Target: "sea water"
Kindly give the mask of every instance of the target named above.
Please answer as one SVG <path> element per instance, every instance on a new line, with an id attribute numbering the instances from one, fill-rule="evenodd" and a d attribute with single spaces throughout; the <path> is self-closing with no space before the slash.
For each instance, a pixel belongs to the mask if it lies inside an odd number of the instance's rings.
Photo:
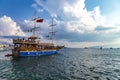
<path id="1" fill-rule="evenodd" d="M 0 51 L 0 80 L 120 80 L 120 49 L 88 49 L 70 48 L 64 48 L 58 52 L 58 54 L 48 56 L 32 57 L 25 57 L 14 59 L 11 57 L 4 57 L 5 54 L 11 53 L 11 51 Z"/>

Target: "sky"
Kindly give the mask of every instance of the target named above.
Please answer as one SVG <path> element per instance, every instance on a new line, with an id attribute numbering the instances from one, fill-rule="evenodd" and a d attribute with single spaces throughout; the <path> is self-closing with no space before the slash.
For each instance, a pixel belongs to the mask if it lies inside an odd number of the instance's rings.
<path id="1" fill-rule="evenodd" d="M 120 46 L 120 25 L 119 20 L 120 22 L 120 15 L 119 17 L 120 12 L 119 7 L 120 9 L 120 0 L 0 0 L 0 44 L 11 43 L 12 43 L 12 38 L 14 38 L 17 36 L 23 36 L 25 37 L 31 35 L 26 31 L 34 26 L 34 22 L 32 20 L 35 16 L 39 16 L 39 17 L 44 19 L 43 23 L 37 23 L 37 26 L 40 26 L 40 31 L 37 35 L 43 39 L 47 39 L 44 37 L 49 34 L 50 30 L 49 24 L 50 25 L 52 21 L 51 20 L 53 17 L 53 20 L 56 25 L 55 27 L 54 25 L 54 30 L 57 32 L 55 36 L 55 42 L 58 44 L 62 44 L 66 46 L 67 47 L 81 48 L 86 47 L 102 47 L 100 46 L 107 47 L 112 47 L 119 48 Z"/>

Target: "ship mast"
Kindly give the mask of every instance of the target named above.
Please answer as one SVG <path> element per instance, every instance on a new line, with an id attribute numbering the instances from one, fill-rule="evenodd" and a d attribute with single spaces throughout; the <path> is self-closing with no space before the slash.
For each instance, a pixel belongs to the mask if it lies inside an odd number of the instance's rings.
<path id="1" fill-rule="evenodd" d="M 33 34 L 34 38 L 36 35 L 36 21 L 34 19 L 34 23 Z"/>
<path id="2" fill-rule="evenodd" d="M 41 27 L 37 27 L 37 23 L 42 23 L 43 21 L 43 19 L 39 17 L 37 17 L 33 19 L 34 23 L 34 27 L 31 29 L 33 33 L 32 37 L 33 35 L 33 37 L 37 37 L 37 32 L 35 31 L 39 30 L 37 29 Z"/>
<path id="3" fill-rule="evenodd" d="M 51 26 L 51 30 L 50 35 L 51 33 L 51 38 L 52 44 L 54 41 L 56 31 L 55 33 L 54 29 L 54 26 L 57 25 L 53 23 L 53 19 L 55 18 L 52 18 L 52 24 L 49 26 Z"/>
<path id="4" fill-rule="evenodd" d="M 31 30 L 32 32 L 32 36 L 35 37 L 36 35 L 36 22 L 37 16 L 36 18 L 37 11 L 35 11 L 33 15 L 34 26 Z"/>
<path id="5" fill-rule="evenodd" d="M 36 10 L 33 15 L 32 21 L 34 22 L 34 26 L 31 30 L 32 34 L 33 37 L 37 37 L 37 32 L 35 31 L 39 30 L 37 29 L 41 27 L 37 27 L 37 23 L 42 23 L 43 21 L 43 19 L 39 17 L 36 16 L 37 12 Z"/>

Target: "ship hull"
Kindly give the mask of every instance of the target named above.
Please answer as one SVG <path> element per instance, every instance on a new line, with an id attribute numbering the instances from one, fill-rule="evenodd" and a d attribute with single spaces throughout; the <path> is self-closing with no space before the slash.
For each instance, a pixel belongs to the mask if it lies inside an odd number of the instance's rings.
<path id="1" fill-rule="evenodd" d="M 19 56 L 36 56 L 49 55 L 57 54 L 57 50 L 49 50 L 45 51 L 23 51 L 19 52 Z"/>

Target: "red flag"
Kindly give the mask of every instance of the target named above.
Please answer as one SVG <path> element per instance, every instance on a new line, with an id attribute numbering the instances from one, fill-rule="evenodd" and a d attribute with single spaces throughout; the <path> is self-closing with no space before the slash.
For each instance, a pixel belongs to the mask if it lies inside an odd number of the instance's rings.
<path id="1" fill-rule="evenodd" d="M 43 19 L 37 19 L 36 22 L 41 23 L 43 22 Z"/>

